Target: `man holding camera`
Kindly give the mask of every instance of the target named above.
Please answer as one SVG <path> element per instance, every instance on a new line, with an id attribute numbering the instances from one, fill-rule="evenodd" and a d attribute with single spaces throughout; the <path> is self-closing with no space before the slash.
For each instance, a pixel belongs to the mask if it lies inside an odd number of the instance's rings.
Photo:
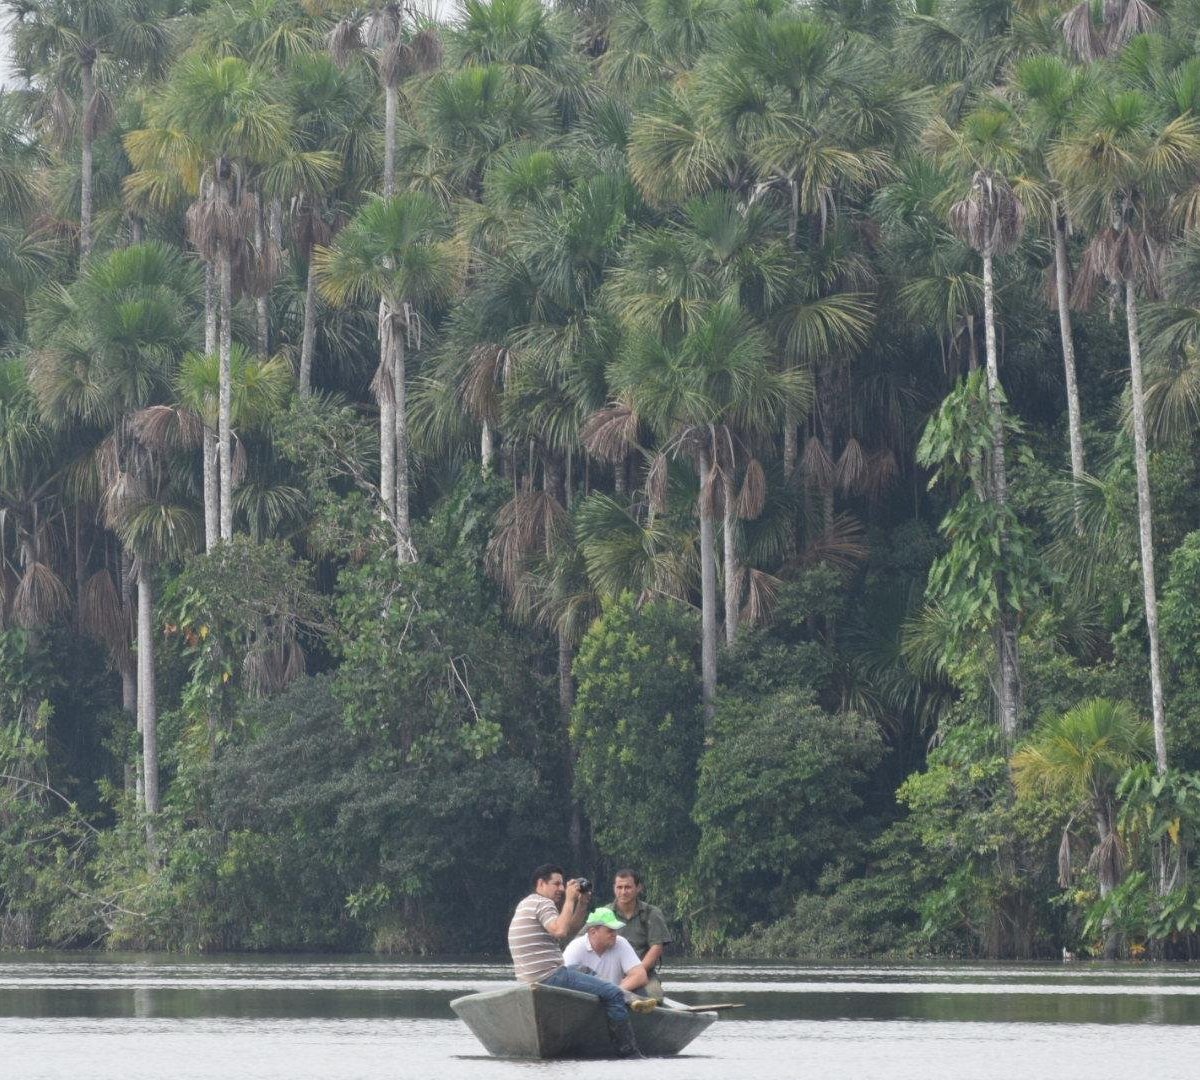
<path id="1" fill-rule="evenodd" d="M 565 966 L 559 942 L 573 938 L 584 924 L 591 893 L 591 884 L 584 879 L 566 881 L 562 867 L 544 863 L 531 874 L 532 892 L 517 905 L 509 927 L 508 942 L 517 978 L 522 981 L 580 991 L 598 996 L 605 1007 L 609 1030 L 617 1055 L 621 1057 L 639 1057 L 624 993 L 615 984 Z"/>

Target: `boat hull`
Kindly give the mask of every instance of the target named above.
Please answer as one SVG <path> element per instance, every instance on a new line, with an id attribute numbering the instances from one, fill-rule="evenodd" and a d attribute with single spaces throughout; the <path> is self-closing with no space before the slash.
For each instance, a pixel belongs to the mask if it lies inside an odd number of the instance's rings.
<path id="1" fill-rule="evenodd" d="M 519 984 L 452 1000 L 451 1007 L 493 1056 L 519 1058 L 600 1058 L 613 1056 L 604 1009 L 598 998 L 582 992 L 537 984 Z M 715 1015 L 662 1008 L 631 1016 L 640 1051 L 649 1058 L 677 1054 L 716 1019 Z"/>

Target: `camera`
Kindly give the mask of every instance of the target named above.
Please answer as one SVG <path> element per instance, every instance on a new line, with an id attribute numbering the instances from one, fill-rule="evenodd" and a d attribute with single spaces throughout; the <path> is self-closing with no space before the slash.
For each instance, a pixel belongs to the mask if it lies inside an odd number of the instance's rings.
<path id="1" fill-rule="evenodd" d="M 580 893 L 590 894 L 593 890 L 593 886 L 590 880 L 583 878 L 576 879 L 577 886 Z"/>

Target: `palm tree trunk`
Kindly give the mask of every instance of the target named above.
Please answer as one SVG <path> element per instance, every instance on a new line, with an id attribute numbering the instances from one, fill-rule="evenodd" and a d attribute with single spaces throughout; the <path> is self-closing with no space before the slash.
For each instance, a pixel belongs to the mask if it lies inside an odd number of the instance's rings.
<path id="1" fill-rule="evenodd" d="M 798 419 L 795 409 L 789 405 L 785 410 L 783 441 L 783 470 L 785 479 L 789 479 L 794 473 L 797 466 L 799 456 L 798 443 Z"/>
<path id="2" fill-rule="evenodd" d="M 575 751 L 570 742 L 569 733 L 575 691 L 572 669 L 574 648 L 564 627 L 557 630 L 558 658 L 558 682 L 560 717 L 563 725 L 567 756 L 566 765 L 568 791 L 571 792 L 571 810 L 569 826 L 569 840 L 576 865 L 583 865 L 583 810 L 574 788 Z"/>
<path id="3" fill-rule="evenodd" d="M 1152 528 L 1152 509 L 1148 470 L 1148 455 L 1138 317 L 1135 289 L 1132 282 L 1125 283 L 1128 342 L 1130 361 L 1132 410 L 1134 434 L 1140 545 L 1145 612 L 1150 651 L 1150 672 L 1153 722 L 1157 769 L 1161 775 L 1167 768 L 1167 751 L 1165 737 L 1165 706 L 1161 674 Z"/>
<path id="4" fill-rule="evenodd" d="M 410 504 L 409 445 L 407 425 L 405 346 L 403 333 L 393 333 L 391 337 L 392 375 L 395 401 L 394 418 L 395 460 L 395 510 L 398 545 L 398 556 L 401 562 L 413 562 L 417 560 L 411 534 Z"/>
<path id="5" fill-rule="evenodd" d="M 212 552 L 221 538 L 220 500 L 219 493 L 219 452 L 217 435 L 206 423 L 202 427 L 202 465 L 205 535 L 205 552 Z"/>
<path id="6" fill-rule="evenodd" d="M 256 319 L 256 350 L 259 356 L 265 358 L 269 355 L 270 345 L 270 332 L 268 295 L 255 297 Z M 256 258 L 265 265 L 265 254 L 267 241 L 261 196 L 258 192 L 254 192 L 254 239 Z"/>
<path id="7" fill-rule="evenodd" d="M 706 724 L 715 718 L 715 701 L 717 677 L 717 630 L 716 595 L 717 591 L 714 526 L 708 489 L 712 479 L 712 467 L 708 449 L 702 449 L 699 454 L 701 489 L 699 499 L 702 612 L 702 696 Z"/>
<path id="8" fill-rule="evenodd" d="M 984 313 L 985 319 L 986 372 L 993 433 L 992 476 L 993 498 L 1002 511 L 1007 505 L 1007 483 L 1005 439 L 995 326 L 993 259 L 991 252 L 985 249 L 983 254 Z M 1020 712 L 1021 693 L 1016 615 L 1008 606 L 1006 592 L 1001 590 L 1001 613 L 995 632 L 998 660 L 998 702 L 1002 732 L 1010 744 L 1015 740 Z M 1003 532 L 999 540 L 1003 549 L 1007 544 L 1007 536 Z"/>
<path id="9" fill-rule="evenodd" d="M 80 224 L 80 260 L 86 259 L 92 248 L 93 174 L 93 141 L 94 133 L 88 119 L 92 99 L 94 95 L 94 75 L 92 62 L 84 62 L 80 68 L 82 111 L 81 137 Z"/>
<path id="10" fill-rule="evenodd" d="M 383 175 L 383 195 L 390 198 L 395 192 L 395 175 L 396 141 L 398 106 L 398 87 L 388 84 L 385 88 L 385 121 Z"/>
<path id="11" fill-rule="evenodd" d="M 130 244 L 134 246 L 139 245 L 143 243 L 144 228 L 144 220 L 139 214 L 133 214 L 130 218 Z"/>
<path id="12" fill-rule="evenodd" d="M 220 303 L 219 348 L 218 454 L 219 458 L 219 510 L 220 538 L 224 541 L 232 539 L 233 502 L 232 493 L 232 338 L 231 320 L 232 300 L 232 272 L 231 259 L 226 245 L 222 243 L 218 256 Z"/>
<path id="13" fill-rule="evenodd" d="M 1078 487 L 1084 476 L 1085 466 L 1081 424 L 1081 416 L 1068 292 L 1069 270 L 1064 223 L 1055 206 L 1054 211 L 1055 266 L 1056 292 L 1067 398 L 1070 456 L 1073 480 L 1077 488 L 1075 503 L 1076 529 L 1080 528 L 1080 511 Z"/>
<path id="14" fill-rule="evenodd" d="M 308 397 L 311 393 L 311 377 L 313 357 L 315 348 L 316 320 L 316 273 L 310 250 L 303 315 L 303 327 L 299 375 L 299 392 L 301 397 Z"/>
<path id="15" fill-rule="evenodd" d="M 156 696 L 154 668 L 153 615 L 153 589 L 147 565 L 143 560 L 138 577 L 138 709 L 142 733 L 144 809 L 149 818 L 159 812 L 159 789 Z M 152 823 L 147 821 L 147 843 L 153 849 L 154 832 Z"/>
<path id="16" fill-rule="evenodd" d="M 122 699 L 122 708 L 134 721 L 140 731 L 138 703 L 136 660 L 127 653 L 121 665 Z M 122 615 L 124 620 L 129 619 L 133 606 L 132 556 L 122 546 L 120 585 Z M 142 785 L 140 774 L 129 764 L 125 765 L 125 792 L 136 792 L 140 802 Z"/>
<path id="17" fill-rule="evenodd" d="M 727 645 L 733 646 L 737 635 L 740 605 L 739 601 L 741 580 L 736 548 L 737 542 L 737 527 L 736 496 L 731 467 L 723 478 L 724 513 L 723 518 L 725 639 Z"/>
<path id="18" fill-rule="evenodd" d="M 493 470 L 494 446 L 494 436 L 489 424 L 486 420 L 482 422 L 480 443 L 481 463 L 481 473 L 485 476 L 490 476 Z"/>
<path id="19" fill-rule="evenodd" d="M 220 510 L 218 472 L 219 467 L 217 434 L 213 430 L 205 418 L 202 433 L 202 470 L 205 520 L 205 550 L 210 553 L 215 547 L 220 537 Z M 205 263 L 205 354 L 212 357 L 218 350 L 217 292 L 211 263 Z"/>
<path id="20" fill-rule="evenodd" d="M 391 356 L 390 340 L 394 332 L 389 307 L 381 296 L 378 314 L 378 331 L 380 346 L 380 358 L 377 376 L 377 395 L 380 407 L 380 487 L 386 515 L 395 526 L 395 496 L 396 492 L 395 471 L 395 407 L 392 383 L 393 375 Z"/>

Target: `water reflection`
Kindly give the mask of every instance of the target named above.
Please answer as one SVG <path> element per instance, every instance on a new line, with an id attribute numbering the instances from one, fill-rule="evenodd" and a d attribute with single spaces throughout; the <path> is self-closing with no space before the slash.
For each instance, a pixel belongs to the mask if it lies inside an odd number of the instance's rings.
<path id="1" fill-rule="evenodd" d="M 1192 1080 L 1200 1015 L 1200 973 L 1181 967 L 1124 966 L 782 965 L 719 964 L 676 966 L 669 984 L 672 995 L 688 1003 L 739 999 L 747 1004 L 708 1030 L 685 1057 L 644 1066 L 603 1063 L 521 1063 L 490 1060 L 448 1010 L 450 998 L 508 980 L 507 966 L 475 962 L 409 963 L 375 959 L 86 956 L 0 957 L 0 1076 L 24 1080 L 340 1080 L 386 1078 L 493 1080 L 534 1074 L 580 1080 L 627 1075 L 626 1068 L 661 1077 L 713 1080 L 743 1073 L 765 1080 L 927 1079 L 943 1073 L 958 1080 L 1133 1077 L 1152 1072 L 1164 1080 Z"/>

